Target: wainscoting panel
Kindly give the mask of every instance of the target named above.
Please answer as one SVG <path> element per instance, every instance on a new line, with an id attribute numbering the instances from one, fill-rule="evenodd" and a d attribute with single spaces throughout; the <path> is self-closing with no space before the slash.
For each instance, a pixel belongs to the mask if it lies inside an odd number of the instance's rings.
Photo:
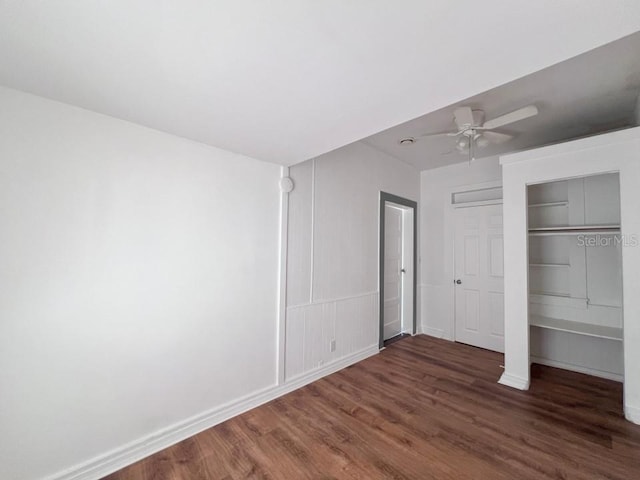
<path id="1" fill-rule="evenodd" d="M 289 381 L 299 376 L 369 348 L 378 343 L 379 326 L 378 311 L 378 291 L 357 296 L 288 307 L 286 321 L 285 379 Z"/>
<path id="2" fill-rule="evenodd" d="M 421 316 L 418 320 L 422 327 L 422 332 L 428 335 L 449 340 L 454 340 L 454 330 L 453 326 L 454 318 L 454 293 L 453 284 L 449 285 L 432 285 L 424 284 L 419 286 L 421 305 Z"/>

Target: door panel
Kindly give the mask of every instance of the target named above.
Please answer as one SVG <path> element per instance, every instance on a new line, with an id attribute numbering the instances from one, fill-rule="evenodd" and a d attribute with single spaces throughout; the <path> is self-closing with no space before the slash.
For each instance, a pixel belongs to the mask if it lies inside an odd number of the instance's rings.
<path id="1" fill-rule="evenodd" d="M 504 308 L 503 304 L 504 288 L 504 261 L 503 252 L 502 205 L 490 205 L 481 207 L 463 208 L 456 209 L 456 226 L 454 251 L 456 280 L 460 280 L 460 284 L 455 284 L 455 339 L 460 342 L 500 352 L 504 352 Z"/>
<path id="2" fill-rule="evenodd" d="M 490 235 L 488 240 L 489 244 L 489 253 L 490 257 L 489 264 L 489 276 L 498 277 L 502 278 L 504 275 L 504 267 L 503 244 L 503 236 Z"/>
<path id="3" fill-rule="evenodd" d="M 464 241 L 464 271 L 465 275 L 474 276 L 478 274 L 479 270 L 478 261 L 479 251 L 479 237 L 476 235 L 470 236 L 465 234 Z"/>
<path id="4" fill-rule="evenodd" d="M 474 290 L 464 290 L 463 294 L 465 299 L 465 305 L 464 328 L 465 332 L 470 332 L 477 333 L 479 329 L 479 321 L 480 309 L 478 292 Z"/>
<path id="5" fill-rule="evenodd" d="M 490 334 L 502 337 L 504 336 L 504 294 L 500 292 L 489 292 L 489 312 Z"/>

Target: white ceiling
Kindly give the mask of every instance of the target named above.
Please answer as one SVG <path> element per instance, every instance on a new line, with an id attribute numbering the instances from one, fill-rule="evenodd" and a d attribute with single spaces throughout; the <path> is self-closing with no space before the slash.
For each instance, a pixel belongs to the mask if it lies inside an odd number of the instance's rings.
<path id="1" fill-rule="evenodd" d="M 268 161 L 291 164 L 313 157 L 566 59 L 640 29 L 640 2 L 636 0 L 579 0 L 570 1 L 456 0 L 320 0 L 161 0 L 0 0 L 0 84 L 26 91 Z"/>
<path id="2" fill-rule="evenodd" d="M 504 127 L 495 131 L 516 135 L 510 142 L 476 150 L 475 158 L 480 158 L 533 147 L 632 125 L 640 89 L 640 32 L 629 36 L 527 76 L 376 134 L 364 140 L 368 144 L 408 163 L 422 170 L 468 161 L 468 154 L 462 154 L 455 149 L 455 138 L 441 137 L 419 139 L 415 144 L 406 146 L 398 143 L 401 138 L 418 137 L 424 134 L 457 130 L 453 120 L 453 110 L 462 105 L 484 110 L 488 120 L 530 104 L 538 106 L 539 115 Z"/>

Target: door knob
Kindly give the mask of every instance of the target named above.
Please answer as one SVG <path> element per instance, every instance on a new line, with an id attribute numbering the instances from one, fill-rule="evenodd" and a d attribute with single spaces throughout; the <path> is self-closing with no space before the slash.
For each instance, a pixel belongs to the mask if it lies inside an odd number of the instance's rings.
<path id="1" fill-rule="evenodd" d="M 457 285 L 463 284 L 462 283 L 461 279 L 456 279 L 455 282 Z"/>
<path id="2" fill-rule="evenodd" d="M 401 274 L 402 272 L 403 274 L 407 272 L 406 271 L 403 267 L 401 270 Z"/>

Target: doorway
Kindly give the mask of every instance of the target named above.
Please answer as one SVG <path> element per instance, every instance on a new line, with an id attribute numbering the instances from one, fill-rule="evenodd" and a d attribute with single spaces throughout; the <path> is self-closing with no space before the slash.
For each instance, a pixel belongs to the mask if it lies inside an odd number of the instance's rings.
<path id="1" fill-rule="evenodd" d="M 379 287 L 380 291 L 379 318 L 380 327 L 379 340 L 380 349 L 384 347 L 385 342 L 403 335 L 412 335 L 416 333 L 417 238 L 417 203 L 385 192 L 380 192 L 380 234 Z"/>
<path id="2" fill-rule="evenodd" d="M 503 244 L 503 217 L 501 204 L 456 208 L 455 215 L 454 268 L 455 304 L 455 341 L 494 351 L 504 352 L 504 267 Z"/>

